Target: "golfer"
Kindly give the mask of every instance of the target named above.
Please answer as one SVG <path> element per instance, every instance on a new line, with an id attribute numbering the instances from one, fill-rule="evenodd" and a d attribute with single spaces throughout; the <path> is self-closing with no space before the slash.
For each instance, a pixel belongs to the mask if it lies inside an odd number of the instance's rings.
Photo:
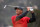
<path id="1" fill-rule="evenodd" d="M 18 14 L 11 17 L 11 18 L 13 25 L 13 27 L 28 27 L 28 23 L 31 23 L 36 21 L 35 15 L 33 10 L 32 12 L 31 10 L 32 18 L 26 16 L 30 9 L 27 9 L 27 11 L 23 13 L 23 9 L 19 7 L 20 8 L 16 7 L 15 6 L 16 14 Z"/>

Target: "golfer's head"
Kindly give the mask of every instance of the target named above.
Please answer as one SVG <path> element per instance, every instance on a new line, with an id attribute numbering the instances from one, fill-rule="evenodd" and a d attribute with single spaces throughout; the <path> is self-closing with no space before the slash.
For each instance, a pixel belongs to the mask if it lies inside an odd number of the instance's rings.
<path id="1" fill-rule="evenodd" d="M 15 7 L 16 13 L 18 15 L 22 14 L 23 10 L 22 8 Z"/>

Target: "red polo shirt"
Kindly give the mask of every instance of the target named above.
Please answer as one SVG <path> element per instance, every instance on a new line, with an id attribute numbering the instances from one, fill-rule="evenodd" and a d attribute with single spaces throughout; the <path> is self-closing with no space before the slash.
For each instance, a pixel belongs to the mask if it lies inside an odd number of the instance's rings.
<path id="1" fill-rule="evenodd" d="M 13 25 L 13 27 L 28 27 L 28 26 L 27 22 L 28 24 L 30 19 L 29 17 L 24 17 L 17 21 L 15 21 L 17 15 L 13 16 L 11 18 Z"/>

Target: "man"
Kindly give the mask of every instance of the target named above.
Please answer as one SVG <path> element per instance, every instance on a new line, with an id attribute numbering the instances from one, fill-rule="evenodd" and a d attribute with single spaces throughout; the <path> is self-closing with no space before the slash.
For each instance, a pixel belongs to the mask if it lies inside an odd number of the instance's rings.
<path id="1" fill-rule="evenodd" d="M 15 8 L 17 15 L 11 17 L 12 22 L 14 27 L 28 27 L 27 23 L 30 23 L 35 21 L 36 20 L 35 15 L 33 11 L 31 11 L 32 17 L 33 18 L 25 17 L 27 13 L 28 13 L 30 9 L 27 9 L 27 11 L 23 13 L 23 9 L 21 8 L 15 7 Z"/>

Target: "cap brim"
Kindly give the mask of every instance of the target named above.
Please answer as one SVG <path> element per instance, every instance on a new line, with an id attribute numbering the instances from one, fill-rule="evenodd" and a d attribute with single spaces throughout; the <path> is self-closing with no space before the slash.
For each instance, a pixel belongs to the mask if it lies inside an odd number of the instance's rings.
<path id="1" fill-rule="evenodd" d="M 17 10 L 16 9 L 22 10 L 24 9 L 16 7 L 13 9 Z"/>

